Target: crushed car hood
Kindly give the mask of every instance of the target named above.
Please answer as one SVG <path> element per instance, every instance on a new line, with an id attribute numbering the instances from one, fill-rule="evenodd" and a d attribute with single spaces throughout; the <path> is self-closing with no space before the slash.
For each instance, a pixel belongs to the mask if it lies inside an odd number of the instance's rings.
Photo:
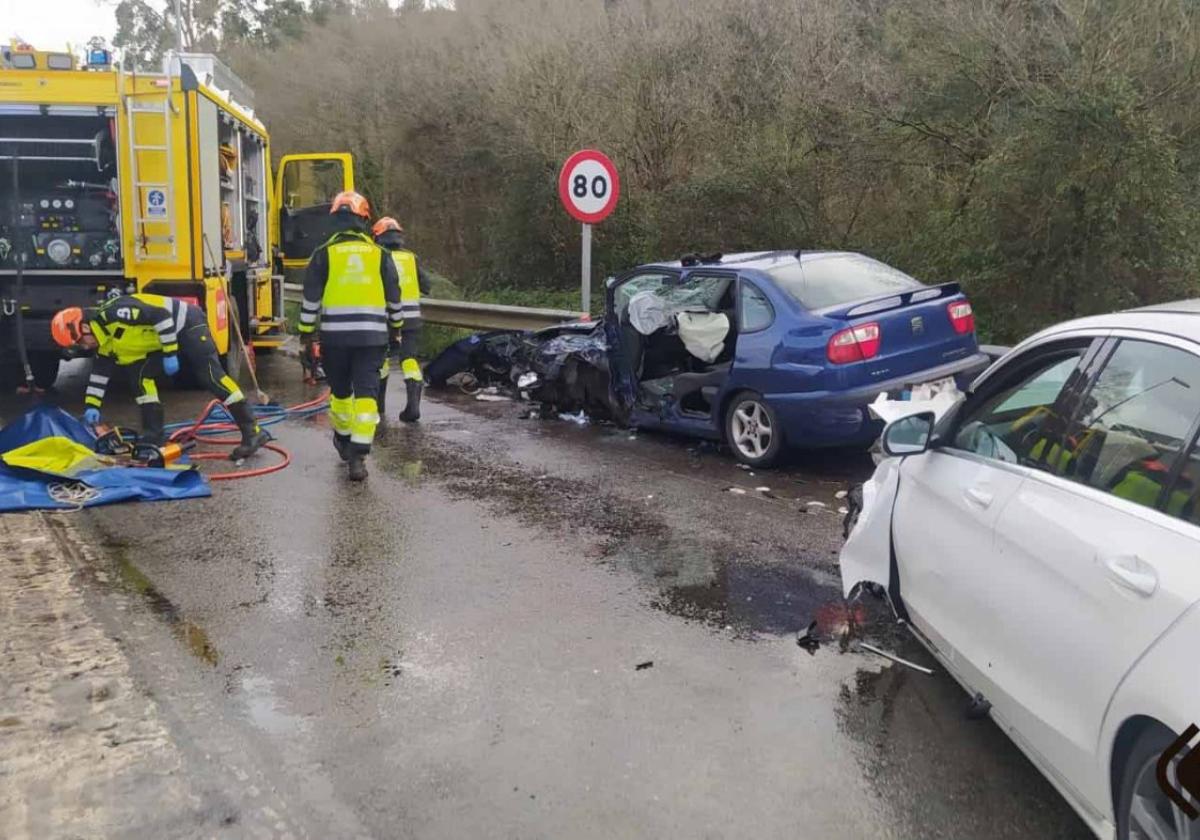
<path id="1" fill-rule="evenodd" d="M 428 364 L 425 377 L 433 388 L 442 388 L 455 374 L 470 373 L 481 385 L 494 385 L 519 398 L 527 398 L 551 407 L 558 412 L 585 412 L 593 418 L 624 422 L 625 413 L 611 395 L 608 348 L 603 319 L 592 322 L 577 322 L 535 331 L 497 331 L 473 335 L 450 346 Z"/>

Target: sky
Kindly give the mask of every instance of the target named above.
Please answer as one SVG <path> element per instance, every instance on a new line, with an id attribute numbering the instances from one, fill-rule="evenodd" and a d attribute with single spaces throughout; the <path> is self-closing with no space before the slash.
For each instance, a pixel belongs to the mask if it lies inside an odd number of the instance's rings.
<path id="1" fill-rule="evenodd" d="M 6 44 L 11 37 L 18 35 L 34 46 L 43 49 L 63 49 L 68 42 L 77 47 L 83 47 L 91 37 L 99 34 L 110 40 L 116 29 L 111 3 L 94 0 L 0 0 L 0 41 Z"/>

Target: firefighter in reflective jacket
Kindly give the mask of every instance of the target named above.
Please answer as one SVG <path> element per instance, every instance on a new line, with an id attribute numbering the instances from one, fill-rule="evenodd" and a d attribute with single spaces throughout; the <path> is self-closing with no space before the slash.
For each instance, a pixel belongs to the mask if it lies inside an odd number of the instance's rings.
<path id="1" fill-rule="evenodd" d="M 313 252 L 304 282 L 299 331 L 306 346 L 314 340 L 319 326 L 322 357 L 331 395 L 329 411 L 336 450 L 349 465 L 349 477 L 357 482 L 367 478 L 366 461 L 378 422 L 379 373 L 391 338 L 397 334 L 403 322 L 399 283 L 394 263 L 367 233 L 370 211 L 366 199 L 354 192 L 342 192 L 335 197 L 331 209 L 337 231 Z"/>
<path id="2" fill-rule="evenodd" d="M 398 354 L 406 389 L 406 406 L 398 418 L 406 422 L 414 422 L 420 419 L 420 404 L 423 386 L 423 376 L 417 357 L 419 353 L 422 322 L 420 296 L 429 292 L 427 275 L 419 268 L 415 254 L 407 248 L 401 225 L 393 217 L 382 217 L 373 225 L 372 232 L 376 242 L 387 250 L 396 267 L 399 278 L 403 319 Z M 388 379 L 390 371 L 389 359 L 385 358 L 380 374 L 380 414 L 384 413 Z"/>
<path id="3" fill-rule="evenodd" d="M 240 388 L 222 367 L 204 312 L 197 306 L 169 297 L 143 293 L 114 297 L 95 309 L 67 308 L 56 313 L 50 325 L 53 338 L 60 346 L 97 352 L 86 392 L 84 421 L 91 426 L 97 425 L 109 381 L 118 367 L 126 370 L 141 411 L 142 426 L 141 441 L 161 446 L 163 441 L 164 414 L 154 376 L 161 371 L 172 377 L 181 369 L 178 354 L 182 353 L 202 384 L 222 401 L 242 434 L 241 443 L 231 452 L 231 460 L 244 460 L 272 438 L 257 424 Z"/>

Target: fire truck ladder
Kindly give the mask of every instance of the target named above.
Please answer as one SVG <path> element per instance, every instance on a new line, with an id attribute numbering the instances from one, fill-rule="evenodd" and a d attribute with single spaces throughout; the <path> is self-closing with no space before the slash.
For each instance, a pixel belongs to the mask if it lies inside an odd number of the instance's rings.
<path id="1" fill-rule="evenodd" d="M 171 101 L 172 81 L 172 61 L 167 60 L 165 79 L 155 78 L 154 85 L 163 87 L 161 94 L 157 91 L 139 93 L 136 89 L 136 72 L 131 74 L 131 91 L 123 94 L 127 124 L 129 165 L 133 191 L 131 199 L 135 235 L 134 262 L 143 262 L 151 260 L 175 261 L 178 253 L 177 223 L 172 179 L 174 162 L 172 125 L 174 113 Z M 163 143 L 143 143 L 138 140 L 139 114 L 160 115 Z M 143 180 L 141 171 L 145 168 L 164 173 L 165 181 Z M 147 234 L 147 225 L 166 226 L 167 234 Z M 151 245 L 169 245 L 169 252 L 150 254 Z M 146 158 L 163 160 L 163 167 L 157 170 L 151 166 Z M 121 68 L 121 91 L 126 91 L 124 68 Z M 160 96 L 161 102 L 145 101 Z"/>

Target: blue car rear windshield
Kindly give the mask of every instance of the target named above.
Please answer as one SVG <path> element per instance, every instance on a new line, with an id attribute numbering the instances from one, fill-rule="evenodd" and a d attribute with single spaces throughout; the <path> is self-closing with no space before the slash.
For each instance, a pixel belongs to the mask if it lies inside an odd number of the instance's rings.
<path id="1" fill-rule="evenodd" d="M 769 268 L 766 272 L 778 286 L 808 309 L 815 310 L 863 299 L 879 298 L 922 287 L 921 283 L 904 273 L 872 258 L 857 253 L 830 253 L 826 254 L 806 254 L 785 264 Z"/>

